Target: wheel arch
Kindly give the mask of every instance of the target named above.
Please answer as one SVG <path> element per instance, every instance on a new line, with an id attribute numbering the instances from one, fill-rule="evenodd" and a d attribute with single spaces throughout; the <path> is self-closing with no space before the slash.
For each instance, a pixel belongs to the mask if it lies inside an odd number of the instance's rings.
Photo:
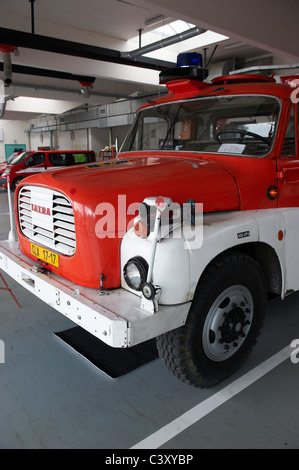
<path id="1" fill-rule="evenodd" d="M 205 273 L 209 268 L 211 264 L 217 261 L 217 259 L 225 255 L 233 254 L 234 253 L 245 254 L 251 257 L 259 264 L 265 275 L 267 283 L 268 294 L 273 295 L 282 295 L 283 291 L 283 273 L 281 263 L 277 253 L 273 247 L 264 242 L 252 242 L 232 247 L 216 255 L 207 265 L 199 278 L 198 283 L 200 282 Z"/>
<path id="2" fill-rule="evenodd" d="M 15 190 L 17 186 L 17 185 L 25 178 L 21 177 L 18 176 L 14 178 L 11 184 L 11 187 L 14 192 Z"/>

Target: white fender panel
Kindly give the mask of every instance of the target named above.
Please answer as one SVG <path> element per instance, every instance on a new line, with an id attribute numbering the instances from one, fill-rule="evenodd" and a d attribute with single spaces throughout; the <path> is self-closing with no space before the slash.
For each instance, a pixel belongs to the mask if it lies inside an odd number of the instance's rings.
<path id="1" fill-rule="evenodd" d="M 162 290 L 159 303 L 165 305 L 170 305 L 182 303 L 189 301 L 193 297 L 190 291 L 190 268 L 189 251 L 184 248 L 184 238 L 163 238 L 157 245 L 153 274 L 154 284 L 160 286 Z M 149 263 L 151 251 L 152 243 L 149 239 L 145 240 L 134 235 L 131 228 L 123 239 L 121 245 L 121 284 L 123 288 L 130 290 L 125 281 L 123 275 L 123 267 L 129 259 L 135 256 L 141 256 Z M 141 295 L 141 293 L 131 290 L 134 294 Z"/>
<path id="2" fill-rule="evenodd" d="M 285 281 L 283 291 L 284 294 L 286 294 L 299 289 L 299 208 L 289 208 L 283 210 L 283 214 L 285 223 L 284 244 L 285 249 L 284 266 L 285 267 L 284 272 Z"/>
<path id="3" fill-rule="evenodd" d="M 190 255 L 191 263 L 191 290 L 194 292 L 199 279 L 207 265 L 216 257 L 224 251 L 235 246 L 247 243 L 258 241 L 259 237 L 259 233 L 256 220 L 247 212 L 233 211 L 235 212 L 222 212 L 218 213 L 204 214 L 203 221 L 203 241 L 202 248 L 198 250 L 193 250 Z"/>
<path id="4" fill-rule="evenodd" d="M 282 297 L 287 285 L 291 290 L 294 283 L 299 285 L 299 276 L 295 276 L 298 282 L 286 283 L 286 259 L 285 248 L 287 239 L 286 235 L 285 220 L 287 220 L 287 226 L 295 225 L 295 213 L 299 221 L 299 209 L 269 209 L 253 211 L 238 211 L 203 214 L 202 237 L 202 243 L 194 249 L 194 244 L 186 242 L 184 231 L 181 231 L 182 236 L 178 238 L 166 238 L 161 240 L 157 246 L 153 275 L 154 283 L 163 288 L 159 303 L 167 305 L 185 302 L 192 299 L 199 279 L 207 265 L 216 257 L 223 252 L 233 247 L 247 243 L 256 242 L 262 242 L 271 246 L 277 254 L 281 268 L 283 284 Z M 145 240 L 135 236 L 130 230 L 125 236 L 121 245 L 121 269 L 130 258 L 138 255 L 144 257 L 147 261 L 150 259 L 151 243 L 150 239 Z M 292 266 L 292 273 L 298 265 L 299 256 L 292 262 L 290 249 L 289 251 L 289 262 Z M 122 287 L 128 289 L 122 275 Z M 284 233 L 282 241 L 278 236 L 279 231 Z M 181 228 L 177 228 L 174 232 L 175 235 Z M 295 241 L 294 235 L 291 242 L 292 245 Z"/>
<path id="5" fill-rule="evenodd" d="M 288 209 L 271 209 L 267 210 L 248 211 L 255 219 L 257 223 L 259 232 L 259 241 L 265 243 L 273 248 L 275 251 L 279 261 L 281 270 L 282 285 L 281 295 L 283 299 L 286 288 L 286 227 L 284 214 L 290 210 Z M 279 235 L 281 231 L 283 233 L 283 237 L 280 241 Z"/>

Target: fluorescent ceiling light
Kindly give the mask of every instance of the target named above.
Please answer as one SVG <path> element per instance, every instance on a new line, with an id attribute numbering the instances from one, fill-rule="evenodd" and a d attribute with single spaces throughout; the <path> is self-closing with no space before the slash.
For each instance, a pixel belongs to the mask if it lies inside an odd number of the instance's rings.
<path id="1" fill-rule="evenodd" d="M 34 113 L 59 114 L 63 113 L 71 109 L 75 106 L 77 106 L 78 102 L 73 102 L 56 100 L 36 98 L 24 97 L 16 97 L 13 101 L 11 100 L 7 102 L 6 110 L 11 111 L 28 112 L 28 110 Z"/>

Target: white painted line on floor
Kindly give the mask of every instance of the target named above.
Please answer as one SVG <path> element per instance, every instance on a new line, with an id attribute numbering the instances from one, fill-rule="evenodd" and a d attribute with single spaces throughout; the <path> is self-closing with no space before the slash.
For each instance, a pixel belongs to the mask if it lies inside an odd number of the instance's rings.
<path id="1" fill-rule="evenodd" d="M 7 215 L 11 215 L 8 213 L 4 213 L 0 214 L 0 216 Z"/>
<path id="2" fill-rule="evenodd" d="M 197 405 L 182 415 L 132 447 L 130 449 L 156 449 L 160 447 L 168 441 L 201 419 L 227 401 L 251 385 L 291 356 L 291 350 L 289 345 L 279 352 L 262 363 L 247 373 L 207 399 Z"/>

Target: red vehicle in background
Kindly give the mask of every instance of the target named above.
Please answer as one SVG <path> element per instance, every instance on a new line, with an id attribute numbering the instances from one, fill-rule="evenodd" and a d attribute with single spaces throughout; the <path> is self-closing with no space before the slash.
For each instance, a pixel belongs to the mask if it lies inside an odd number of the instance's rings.
<path id="1" fill-rule="evenodd" d="M 7 164 L 1 175 L 0 187 L 7 188 L 8 177 L 10 181 L 10 187 L 14 190 L 21 180 L 27 177 L 51 168 L 81 164 L 90 163 L 95 161 L 95 155 L 93 151 L 87 150 L 45 150 L 41 151 L 25 151 L 18 154 Z"/>
<path id="2" fill-rule="evenodd" d="M 159 356 L 180 380 L 198 387 L 210 387 L 223 380 L 242 365 L 253 348 L 263 324 L 267 298 L 274 296 L 283 297 L 299 289 L 298 265 L 299 183 L 298 87 L 299 76 L 275 78 L 271 76 L 233 74 L 206 81 L 206 71 L 200 65 L 162 72 L 160 81 L 168 87 L 168 95 L 149 102 L 140 109 L 117 157 L 110 161 L 37 174 L 19 183 L 15 195 L 15 209 L 20 252 L 1 243 L 0 267 L 33 293 L 110 346 L 129 347 L 156 337 Z"/>
<path id="3" fill-rule="evenodd" d="M 7 167 L 8 165 L 12 163 L 12 162 L 15 158 L 16 157 L 21 153 L 22 153 L 22 150 L 18 151 L 16 151 L 11 154 L 7 159 L 6 161 L 0 163 L 0 177 L 1 175 Z"/>

